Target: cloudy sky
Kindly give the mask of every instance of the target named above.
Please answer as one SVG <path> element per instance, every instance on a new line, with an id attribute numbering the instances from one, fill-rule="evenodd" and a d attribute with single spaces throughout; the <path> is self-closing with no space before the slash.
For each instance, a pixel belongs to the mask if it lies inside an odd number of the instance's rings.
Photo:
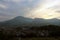
<path id="1" fill-rule="evenodd" d="M 32 18 L 40 18 L 49 19 L 56 18 L 60 19 L 60 0 L 0 0 L 0 21 L 4 21 L 10 19 L 11 19 L 17 16 L 22 16 Z"/>

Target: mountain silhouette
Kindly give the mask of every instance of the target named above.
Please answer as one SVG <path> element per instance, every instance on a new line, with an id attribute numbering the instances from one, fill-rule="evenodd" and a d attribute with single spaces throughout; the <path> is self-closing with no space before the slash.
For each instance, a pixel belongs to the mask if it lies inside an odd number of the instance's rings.
<path id="1" fill-rule="evenodd" d="M 32 22 L 32 19 L 23 17 L 21 16 L 17 16 L 19 17 L 16 17 L 10 20 L 3 22 L 0 23 L 1 26 L 19 26 L 28 24 Z"/>
<path id="2" fill-rule="evenodd" d="M 10 27 L 15 26 L 38 26 L 51 25 L 59 25 L 60 27 L 60 20 L 55 18 L 51 19 L 49 19 L 37 18 L 33 19 L 20 16 L 16 17 L 10 20 L 2 22 L 0 22 L 0 26 L 12 26 Z"/>

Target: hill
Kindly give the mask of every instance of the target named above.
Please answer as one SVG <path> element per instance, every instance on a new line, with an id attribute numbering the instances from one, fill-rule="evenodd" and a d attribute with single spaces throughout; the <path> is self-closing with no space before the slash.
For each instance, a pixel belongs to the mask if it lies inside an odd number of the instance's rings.
<path id="1" fill-rule="evenodd" d="M 5 26 L 9 27 L 13 27 L 24 26 L 32 27 L 33 26 L 37 26 L 41 27 L 39 26 L 50 25 L 56 25 L 60 26 L 60 20 L 55 18 L 51 19 L 49 19 L 37 18 L 33 19 L 20 16 L 19 16 L 17 17 L 16 17 L 10 20 L 2 22 L 0 22 L 0 26 L 2 26 L 7 27 Z"/>

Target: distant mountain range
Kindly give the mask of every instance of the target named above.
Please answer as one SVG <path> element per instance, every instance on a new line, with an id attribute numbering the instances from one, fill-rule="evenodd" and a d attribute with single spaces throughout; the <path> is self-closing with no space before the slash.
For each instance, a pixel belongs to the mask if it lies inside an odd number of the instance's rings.
<path id="1" fill-rule="evenodd" d="M 7 21 L 1 22 L 0 21 L 0 26 L 12 26 L 10 27 L 17 26 L 39 26 L 50 25 L 50 24 L 55 25 L 59 25 L 60 27 L 60 20 L 55 18 L 53 19 L 49 19 L 37 18 L 34 19 L 22 17 L 23 16 L 20 16 L 16 17 L 13 19 Z"/>

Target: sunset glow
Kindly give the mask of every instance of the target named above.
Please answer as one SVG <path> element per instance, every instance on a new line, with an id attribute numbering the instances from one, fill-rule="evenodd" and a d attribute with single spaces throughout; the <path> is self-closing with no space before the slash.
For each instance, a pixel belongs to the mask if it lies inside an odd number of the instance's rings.
<path id="1" fill-rule="evenodd" d="M 32 17 L 32 18 L 44 18 L 45 19 L 59 18 L 60 17 L 60 13 L 56 12 L 58 9 L 56 9 L 54 7 L 56 7 L 56 8 L 60 6 L 58 5 L 60 1 L 59 0 L 51 0 L 49 1 L 49 0 L 46 0 L 46 2 L 43 3 L 36 8 L 36 9 L 32 10 L 28 16 L 28 17 Z M 56 7 L 57 6 L 57 7 Z M 31 15 L 30 15 L 31 14 Z"/>

